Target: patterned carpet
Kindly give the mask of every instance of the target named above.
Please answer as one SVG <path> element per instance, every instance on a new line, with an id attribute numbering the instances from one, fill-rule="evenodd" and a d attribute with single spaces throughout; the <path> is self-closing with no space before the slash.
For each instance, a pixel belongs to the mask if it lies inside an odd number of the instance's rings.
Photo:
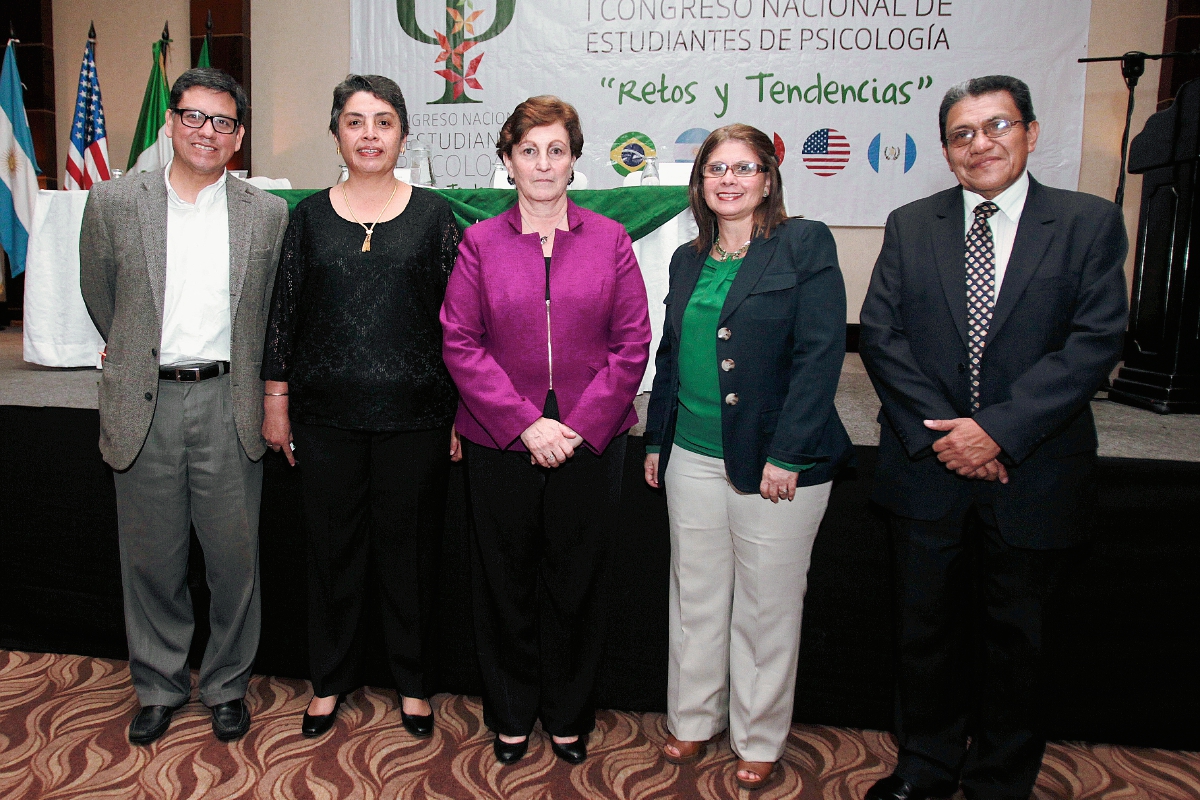
<path id="1" fill-rule="evenodd" d="M 247 798 L 341 800 L 504 798 L 563 800 L 570 798 L 749 798 L 733 781 L 733 756 L 726 741 L 718 742 L 698 764 L 680 767 L 667 764 L 657 755 L 666 735 L 664 715 L 602 711 L 589 742 L 590 759 L 576 768 L 557 761 L 539 731 L 527 757 L 513 767 L 501 768 L 494 759 L 478 698 L 437 695 L 437 729 L 432 740 L 415 740 L 401 728 L 394 693 L 367 689 L 354 693 L 343 706 L 333 732 L 316 742 L 300 737 L 299 721 L 309 695 L 304 681 L 254 677 L 248 698 L 254 718 L 250 734 L 238 742 L 223 745 L 212 736 L 208 711 L 195 701 L 177 714 L 169 732 L 151 747 L 132 747 L 125 732 L 136 705 L 125 661 L 0 650 L 0 797 L 10 800 L 65 798 Z M 1034 795 L 1039 800 L 1098 798 L 1189 800 L 1200 797 L 1200 754 L 1096 745 L 1051 744 Z M 757 800 L 786 798 L 858 800 L 873 781 L 889 772 L 896 752 L 889 733 L 794 725 L 780 776 L 753 797 Z"/>

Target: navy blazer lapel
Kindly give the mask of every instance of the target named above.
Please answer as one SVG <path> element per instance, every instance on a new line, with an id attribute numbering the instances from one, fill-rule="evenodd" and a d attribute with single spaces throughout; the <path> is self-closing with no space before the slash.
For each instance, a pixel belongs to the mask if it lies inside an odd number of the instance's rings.
<path id="1" fill-rule="evenodd" d="M 231 326 L 236 322 L 239 301 L 243 284 L 247 273 L 252 234 L 253 217 L 250 194 L 241 181 L 226 174 L 226 191 L 228 222 L 230 318 Z"/>
<path id="2" fill-rule="evenodd" d="M 1011 313 L 1039 265 L 1054 235 L 1055 210 L 1047 200 L 1043 187 L 1030 176 L 1028 193 L 1018 226 L 1014 243 L 997 299 L 995 310 L 984 342 L 991 341 Z"/>
<path id="3" fill-rule="evenodd" d="M 680 261 L 677 273 L 671 277 L 669 292 L 672 298 L 672 303 L 669 309 L 669 322 L 676 335 L 682 335 L 682 324 L 684 313 L 697 284 L 702 270 L 705 254 L 697 253 L 694 248 L 688 246 L 684 258 Z"/>
<path id="4" fill-rule="evenodd" d="M 935 212 L 930 231 L 934 262 L 937 268 L 953 322 L 964 344 L 968 346 L 965 258 L 965 233 L 963 199 L 961 187 L 946 192 L 946 203 Z"/>
<path id="5" fill-rule="evenodd" d="M 163 323 L 166 266 L 167 192 L 163 170 L 138 175 L 142 183 L 136 198 L 137 211 L 149 284 L 152 292 L 159 323 Z"/>
<path id="6" fill-rule="evenodd" d="M 778 236 L 774 233 L 766 239 L 757 237 L 753 239 L 743 262 L 740 266 L 728 293 L 720 315 L 720 323 L 725 322 L 728 318 L 749 295 L 766 269 L 778 244 Z"/>

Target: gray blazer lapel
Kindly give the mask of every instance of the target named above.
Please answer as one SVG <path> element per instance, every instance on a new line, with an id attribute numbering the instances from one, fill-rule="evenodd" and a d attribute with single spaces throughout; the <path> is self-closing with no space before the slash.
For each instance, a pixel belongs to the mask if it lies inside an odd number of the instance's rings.
<path id="1" fill-rule="evenodd" d="M 774 234 L 767 239 L 756 238 L 752 241 L 744 261 L 738 270 L 721 311 L 720 322 L 723 323 L 749 295 L 770 262 L 778 243 L 778 237 Z"/>
<path id="2" fill-rule="evenodd" d="M 1054 223 L 1056 215 L 1051 204 L 1046 201 L 1043 189 L 1031 176 L 1027 198 L 1018 227 L 1011 255 L 1007 266 L 985 342 L 993 339 L 1012 311 L 1041 262 L 1042 258 L 1054 236 Z"/>
<path id="3" fill-rule="evenodd" d="M 138 176 L 142 184 L 137 194 L 136 205 L 148 277 L 160 326 L 163 322 L 166 260 L 167 194 L 162 169 Z"/>
<path id="4" fill-rule="evenodd" d="M 239 302 L 248 267 L 253 219 L 253 209 L 251 203 L 251 197 L 240 180 L 227 175 L 226 180 L 227 193 L 230 271 L 229 275 L 230 313 L 231 327 L 236 320 Z"/>
<path id="5" fill-rule="evenodd" d="M 960 189 L 947 193 L 947 204 L 936 212 L 930 231 L 934 259 L 953 322 L 964 344 L 968 346 L 965 262 L 965 239 L 963 197 Z"/>

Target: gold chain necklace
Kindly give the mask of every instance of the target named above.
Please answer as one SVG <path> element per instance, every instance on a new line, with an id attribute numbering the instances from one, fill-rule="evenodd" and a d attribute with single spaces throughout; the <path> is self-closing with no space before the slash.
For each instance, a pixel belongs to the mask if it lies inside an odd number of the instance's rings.
<path id="1" fill-rule="evenodd" d="M 727 262 L 742 257 L 745 253 L 751 243 L 749 240 L 735 251 L 729 252 L 725 251 L 721 246 L 719 236 L 715 241 L 714 246 L 722 262 Z"/>
<path id="2" fill-rule="evenodd" d="M 387 201 L 374 222 L 369 227 L 365 224 L 358 220 L 349 202 L 344 181 L 341 185 L 342 192 L 344 200 L 354 222 L 361 226 L 367 232 L 360 252 L 371 252 L 371 240 L 374 228 L 379 222 L 394 197 L 400 183 L 397 179 L 394 185 L 393 190 Z"/>

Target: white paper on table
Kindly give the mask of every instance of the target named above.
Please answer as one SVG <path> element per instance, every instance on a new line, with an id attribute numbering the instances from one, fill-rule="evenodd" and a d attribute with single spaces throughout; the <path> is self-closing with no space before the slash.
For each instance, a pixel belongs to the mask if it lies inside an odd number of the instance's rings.
<path id="1" fill-rule="evenodd" d="M 79 237 L 84 208 L 89 192 L 83 191 L 39 190 L 28 249 L 23 312 L 23 357 L 25 361 L 52 367 L 101 367 L 100 350 L 105 344 L 92 323 L 82 298 L 79 281 Z"/>
<path id="2" fill-rule="evenodd" d="M 292 187 L 290 180 L 285 178 L 279 179 L 275 179 L 262 176 L 253 176 L 255 177 L 243 178 L 240 179 L 258 188 L 264 190 L 290 190 Z"/>

